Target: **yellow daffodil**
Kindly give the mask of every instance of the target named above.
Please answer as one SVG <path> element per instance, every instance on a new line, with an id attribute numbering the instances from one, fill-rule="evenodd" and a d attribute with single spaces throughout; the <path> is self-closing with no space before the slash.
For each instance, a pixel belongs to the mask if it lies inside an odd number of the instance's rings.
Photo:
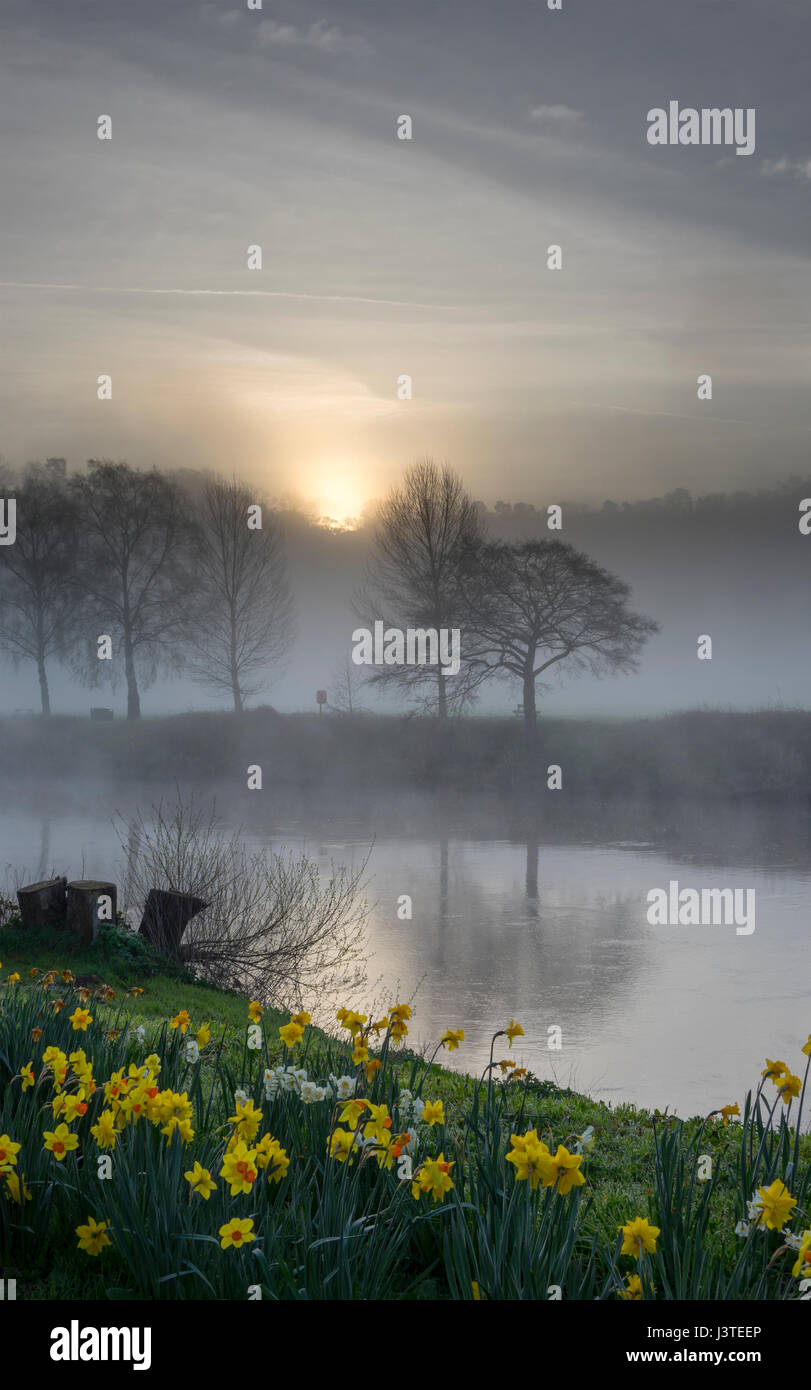
<path id="1" fill-rule="evenodd" d="M 370 1055 L 367 1047 L 361 1044 L 357 1044 L 354 1049 L 352 1055 L 352 1061 L 354 1065 L 359 1065 L 367 1063 L 370 1059 Z"/>
<path id="2" fill-rule="evenodd" d="M 720 1108 L 718 1112 L 722 1118 L 724 1127 L 728 1126 L 731 1117 L 740 1116 L 739 1104 L 735 1103 L 726 1105 Z"/>
<path id="3" fill-rule="evenodd" d="M 447 1047 L 449 1051 L 457 1050 L 460 1043 L 465 1040 L 465 1034 L 463 1030 L 459 1029 L 458 1030 L 448 1029 L 445 1033 L 441 1040 L 441 1045 Z"/>
<path id="4" fill-rule="evenodd" d="M 224 1250 L 230 1247 L 238 1248 L 255 1239 L 253 1232 L 253 1220 L 249 1218 L 234 1218 L 220 1227 L 219 1231 L 221 1248 Z"/>
<path id="5" fill-rule="evenodd" d="M 29 1062 L 21 1067 L 20 1075 L 22 1083 L 22 1091 L 24 1092 L 29 1088 L 35 1084 L 35 1079 L 32 1068 L 33 1063 Z"/>
<path id="6" fill-rule="evenodd" d="M 26 1185 L 24 1175 L 20 1176 L 12 1170 L 8 1170 L 1 1175 L 5 1177 L 7 1188 L 5 1195 L 7 1199 L 21 1206 L 32 1198 L 31 1189 Z"/>
<path id="7" fill-rule="evenodd" d="M 90 1128 L 90 1132 L 100 1149 L 115 1148 L 117 1134 L 114 1113 L 112 1109 L 104 1109 L 99 1116 L 97 1123 Z"/>
<path id="8" fill-rule="evenodd" d="M 231 1196 L 250 1193 L 257 1177 L 256 1150 L 248 1148 L 244 1140 L 240 1140 L 233 1149 L 225 1153 L 220 1175 L 230 1186 Z"/>
<path id="9" fill-rule="evenodd" d="M 632 1274 L 627 1277 L 627 1284 L 626 1288 L 618 1292 L 618 1298 L 631 1301 L 641 1301 L 643 1297 L 641 1278 L 638 1274 Z"/>
<path id="10" fill-rule="evenodd" d="M 793 1267 L 792 1271 L 793 1277 L 808 1277 L 811 1273 L 811 1229 L 807 1229 L 803 1234 L 798 1252 L 798 1257 Z"/>
<path id="11" fill-rule="evenodd" d="M 21 1144 L 14 1142 L 6 1133 L 0 1136 L 0 1172 L 4 1172 L 17 1164 L 17 1155 L 21 1148 Z"/>
<path id="12" fill-rule="evenodd" d="M 203 1023 L 195 1036 L 198 1046 L 202 1050 L 209 1043 L 211 1035 L 210 1026 L 208 1023 Z"/>
<path id="13" fill-rule="evenodd" d="M 762 1073 L 763 1078 L 771 1078 L 774 1082 L 779 1077 L 787 1073 L 788 1069 L 786 1063 L 780 1060 L 774 1061 L 766 1058 L 766 1067 Z"/>
<path id="14" fill-rule="evenodd" d="M 555 1187 L 559 1195 L 565 1195 L 575 1186 L 579 1186 L 585 1184 L 585 1178 L 580 1169 L 583 1159 L 583 1154 L 571 1154 L 565 1146 L 559 1145 L 555 1153 L 544 1157 L 541 1162 L 543 1172 L 542 1185 L 546 1187 Z"/>
<path id="15" fill-rule="evenodd" d="M 58 1161 L 62 1161 L 68 1152 L 76 1150 L 79 1143 L 78 1136 L 70 1132 L 66 1124 L 62 1123 L 57 1126 L 55 1132 L 44 1131 L 45 1149 L 51 1151 Z"/>
<path id="16" fill-rule="evenodd" d="M 772 1230 L 781 1231 L 791 1217 L 792 1210 L 796 1205 L 796 1199 L 791 1196 L 784 1183 L 777 1179 L 772 1182 L 768 1188 L 760 1187 L 758 1191 L 761 1207 L 757 1220 L 757 1224 Z"/>
<path id="17" fill-rule="evenodd" d="M 236 1128 L 236 1132 L 239 1137 L 249 1142 L 253 1140 L 258 1133 L 263 1115 L 262 1111 L 255 1108 L 253 1100 L 248 1098 L 246 1101 L 237 1103 L 235 1109 L 235 1114 L 229 1117 L 229 1123 L 234 1124 Z"/>
<path id="18" fill-rule="evenodd" d="M 303 1036 L 304 1030 L 302 1025 L 291 1021 L 288 1024 L 279 1026 L 279 1035 L 285 1047 L 291 1049 L 296 1046 Z"/>
<path id="19" fill-rule="evenodd" d="M 348 1160 L 351 1165 L 353 1161 L 353 1151 L 355 1147 L 356 1138 L 355 1133 L 341 1128 L 335 1128 L 328 1141 L 328 1149 L 330 1156 L 343 1163 Z"/>
<path id="20" fill-rule="evenodd" d="M 538 1139 L 537 1132 L 533 1129 L 523 1136 L 511 1135 L 513 1147 L 506 1155 L 506 1160 L 515 1166 L 517 1181 L 528 1181 L 531 1189 L 536 1190 L 546 1171 L 544 1164 L 550 1157 L 548 1146 Z"/>
<path id="21" fill-rule="evenodd" d="M 437 1123 L 444 1125 L 445 1121 L 443 1100 L 427 1101 L 422 1111 L 422 1120 L 432 1127 Z"/>
<path id="22" fill-rule="evenodd" d="M 292 1015 L 290 1021 L 298 1024 L 303 1027 L 305 1027 L 311 1023 L 311 1016 L 309 1012 L 305 1011 L 300 1011 Z"/>
<path id="23" fill-rule="evenodd" d="M 86 1031 L 88 1026 L 93 1020 L 88 1010 L 77 1006 L 70 1018 L 71 1025 L 74 1031 L 79 1030 Z"/>
<path id="24" fill-rule="evenodd" d="M 212 1178 L 211 1173 L 196 1160 L 193 1168 L 184 1173 L 184 1177 L 189 1183 L 193 1192 L 198 1194 L 208 1201 L 212 1192 L 216 1189 L 216 1184 Z"/>
<path id="25" fill-rule="evenodd" d="M 650 1224 L 646 1218 L 636 1217 L 617 1229 L 622 1232 L 623 1240 L 620 1254 L 639 1259 L 643 1252 L 651 1254 L 655 1253 L 656 1247 L 656 1241 L 660 1233 L 660 1229 Z"/>
<path id="26" fill-rule="evenodd" d="M 508 1036 L 510 1048 L 511 1047 L 516 1036 L 524 1036 L 524 1031 L 520 1024 L 511 1019 L 510 1023 L 503 1031 Z"/>
<path id="27" fill-rule="evenodd" d="M 76 1228 L 75 1232 L 79 1237 L 78 1248 L 83 1250 L 91 1256 L 98 1256 L 103 1248 L 112 1244 L 111 1240 L 106 1233 L 108 1222 L 98 1222 L 90 1215 L 87 1224 Z"/>
<path id="28" fill-rule="evenodd" d="M 788 1072 L 783 1076 L 774 1082 L 778 1087 L 778 1093 L 784 1104 L 789 1104 L 792 1099 L 798 1097 L 802 1088 L 802 1081 L 800 1077 Z"/>
<path id="29" fill-rule="evenodd" d="M 254 1023 L 258 1023 L 263 1016 L 264 1011 L 260 1003 L 253 999 L 249 1004 L 248 1009 L 249 1016 Z"/>
<path id="30" fill-rule="evenodd" d="M 185 1034 L 190 1025 L 190 1013 L 186 1010 L 182 1008 L 175 1017 L 170 1020 L 170 1028 L 174 1030 L 179 1029 L 182 1035 L 186 1035 Z"/>
<path id="31" fill-rule="evenodd" d="M 453 1189 L 453 1183 L 450 1177 L 450 1169 L 454 1164 L 445 1160 L 444 1153 L 440 1153 L 436 1159 L 428 1158 L 421 1166 L 412 1182 L 412 1196 L 418 1201 L 422 1193 L 430 1194 L 434 1202 L 444 1201 L 446 1193 Z"/>

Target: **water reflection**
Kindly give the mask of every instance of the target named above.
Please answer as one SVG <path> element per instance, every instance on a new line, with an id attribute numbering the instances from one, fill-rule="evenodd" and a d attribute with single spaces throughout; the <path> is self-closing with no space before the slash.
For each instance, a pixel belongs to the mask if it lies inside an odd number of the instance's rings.
<path id="1" fill-rule="evenodd" d="M 811 840 L 806 810 L 688 807 L 570 808 L 553 821 L 522 808 L 456 804 L 412 796 L 363 805 L 286 795 L 219 802 L 231 824 L 241 824 L 250 843 L 311 852 L 326 873 L 332 861 L 356 867 L 375 841 L 370 861 L 369 977 L 399 983 L 402 998 L 418 986 L 413 1033 L 416 1041 L 433 1041 L 448 1027 L 464 1027 L 467 1044 L 447 1061 L 478 1070 L 487 1061 L 491 1034 L 513 1017 L 523 1024 L 526 1035 L 502 1053 L 537 1073 L 604 1097 L 697 1114 L 742 1097 L 759 1075 L 765 1055 L 785 1057 L 796 1068 L 811 1022 L 807 933 L 811 910 Z M 110 817 L 156 801 L 155 791 L 93 789 L 84 801 L 51 799 L 47 816 L 21 805 L 0 814 L 3 861 L 28 879 L 58 873 L 117 878 L 126 902 L 138 847 L 132 838 L 119 843 Z M 646 920 L 647 892 L 676 878 L 685 886 L 756 889 L 758 925 L 752 937 L 738 937 L 733 927 L 651 927 Z M 400 920 L 396 904 L 404 893 L 413 898 L 412 920 Z M 563 1051 L 548 1051 L 549 1029 L 562 1028 Z"/>

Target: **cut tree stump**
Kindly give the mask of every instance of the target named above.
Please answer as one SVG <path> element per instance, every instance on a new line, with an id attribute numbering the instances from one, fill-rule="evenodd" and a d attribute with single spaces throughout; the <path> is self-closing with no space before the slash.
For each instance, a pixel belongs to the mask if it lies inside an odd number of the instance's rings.
<path id="1" fill-rule="evenodd" d="M 64 926 L 66 918 L 66 896 L 67 880 L 62 877 L 30 884 L 19 889 L 17 895 L 22 923 L 24 927 L 37 928 L 52 926 Z"/>
<path id="2" fill-rule="evenodd" d="M 81 942 L 90 943 L 98 934 L 100 929 L 115 924 L 117 905 L 117 889 L 115 884 L 102 881 L 83 880 L 70 882 L 67 887 L 67 927 Z"/>
<path id="3" fill-rule="evenodd" d="M 177 891 L 151 889 L 148 894 L 139 931 L 158 951 L 175 956 L 179 955 L 182 935 L 190 920 L 209 904 L 199 897 Z"/>

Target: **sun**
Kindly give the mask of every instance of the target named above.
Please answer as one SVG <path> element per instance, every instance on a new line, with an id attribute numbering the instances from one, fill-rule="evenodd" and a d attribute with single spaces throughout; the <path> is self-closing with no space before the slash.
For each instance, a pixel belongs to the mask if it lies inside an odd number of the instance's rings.
<path id="1" fill-rule="evenodd" d="M 304 476 L 306 491 L 319 518 L 319 523 L 332 529 L 345 530 L 356 529 L 368 497 L 368 492 L 361 481 L 359 467 L 356 462 L 344 464 L 337 461 L 315 465 Z"/>

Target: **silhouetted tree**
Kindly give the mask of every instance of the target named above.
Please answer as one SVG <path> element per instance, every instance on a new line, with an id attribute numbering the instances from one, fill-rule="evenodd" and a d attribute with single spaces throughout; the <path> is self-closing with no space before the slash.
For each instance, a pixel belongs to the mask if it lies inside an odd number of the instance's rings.
<path id="1" fill-rule="evenodd" d="M 0 647 L 8 653 L 15 665 L 30 662 L 37 667 L 42 714 L 51 714 L 47 659 L 63 657 L 68 648 L 76 614 L 76 599 L 69 586 L 76 545 L 76 510 L 64 482 L 64 460 L 49 460 L 47 466 L 31 465 L 16 484 L 9 482 L 16 500 L 16 538 L 14 544 L 0 546 Z"/>
<path id="2" fill-rule="evenodd" d="M 75 665 L 79 676 L 94 685 L 101 674 L 96 645 L 97 634 L 108 633 L 119 640 L 124 660 L 128 719 L 140 718 L 139 684 L 150 684 L 160 668 L 179 669 L 184 642 L 185 599 L 191 584 L 188 507 L 184 510 L 177 487 L 156 469 L 142 473 L 124 463 L 90 460 L 85 474 L 73 478 L 70 485 L 79 511 L 79 538 L 75 567 L 75 587 L 85 600 L 87 614 L 85 650 L 77 651 Z"/>
<path id="3" fill-rule="evenodd" d="M 531 751 L 536 746 L 536 683 L 542 674 L 565 661 L 569 670 L 602 672 L 635 669 L 639 652 L 650 634 L 657 632 L 659 624 L 628 609 L 629 586 L 570 545 L 557 540 L 533 540 L 513 545 L 493 541 L 478 547 L 475 589 L 471 592 L 472 622 L 484 650 L 480 658 L 489 671 L 503 670 L 521 681 L 526 739 Z"/>
<path id="4" fill-rule="evenodd" d="M 242 483 L 215 478 L 203 488 L 196 507 L 194 539 L 195 588 L 190 613 L 190 672 L 195 679 L 215 689 L 230 691 L 236 713 L 242 711 L 245 700 L 259 691 L 271 679 L 271 665 L 287 652 L 293 640 L 293 606 L 288 584 L 282 529 L 277 519 L 257 494 Z"/>
<path id="5" fill-rule="evenodd" d="M 373 684 L 396 685 L 410 694 L 430 691 L 426 702 L 443 720 L 451 707 L 458 709 L 471 694 L 477 680 L 464 639 L 465 617 L 465 573 L 483 533 L 478 509 L 456 474 L 428 459 L 409 468 L 401 486 L 392 491 L 380 509 L 375 537 L 376 551 L 368 567 L 366 587 L 356 602 L 356 612 L 371 626 L 376 619 L 405 631 L 408 627 L 425 629 L 460 628 L 462 632 L 462 666 L 455 677 L 445 677 L 439 665 L 388 666 L 375 668 L 369 679 Z"/>

